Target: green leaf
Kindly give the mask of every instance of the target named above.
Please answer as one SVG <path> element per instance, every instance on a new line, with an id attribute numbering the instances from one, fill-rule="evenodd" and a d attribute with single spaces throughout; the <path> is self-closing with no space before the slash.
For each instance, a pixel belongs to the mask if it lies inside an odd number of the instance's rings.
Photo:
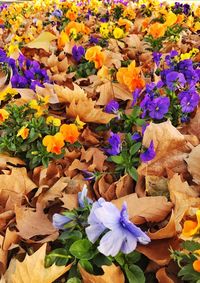
<path id="1" fill-rule="evenodd" d="M 192 252 L 196 250 L 199 250 L 200 248 L 200 243 L 199 243 L 195 241 L 192 241 L 188 240 L 182 243 L 183 248 L 189 251 L 193 251 Z"/>
<path id="2" fill-rule="evenodd" d="M 145 283 L 145 277 L 143 271 L 136 265 L 129 265 L 131 266 L 125 265 L 125 273 L 128 279 L 129 283 Z"/>
<path id="3" fill-rule="evenodd" d="M 135 155 L 135 152 L 136 154 L 141 147 L 141 142 L 139 142 L 131 146 L 130 151 L 129 151 L 131 155 L 131 156 Z"/>
<path id="4" fill-rule="evenodd" d="M 49 266 L 51 266 L 54 262 L 56 265 L 63 266 L 61 265 L 66 265 L 69 260 L 70 257 L 71 259 L 71 257 L 68 253 L 68 251 L 63 248 L 59 248 L 52 251 L 52 252 L 47 255 L 45 261 L 46 261 L 46 265 Z"/>
<path id="5" fill-rule="evenodd" d="M 66 283 L 81 283 L 81 280 L 78 278 L 75 277 L 71 278 L 69 280 L 68 279 Z"/>
<path id="6" fill-rule="evenodd" d="M 92 261 L 96 266 L 100 267 L 104 265 L 110 265 L 112 264 L 112 260 L 111 260 L 107 257 L 102 254 L 97 254 L 92 260 Z"/>
<path id="7" fill-rule="evenodd" d="M 125 258 L 128 263 L 131 264 L 138 262 L 141 258 L 141 254 L 139 252 L 135 251 L 134 251 L 129 254 L 125 255 Z"/>
<path id="8" fill-rule="evenodd" d="M 77 241 L 72 244 L 69 250 L 72 255 L 79 259 L 84 259 L 88 260 L 93 258 L 95 254 L 95 251 L 93 249 L 93 245 L 89 240 L 85 239 L 82 239 Z"/>
<path id="9" fill-rule="evenodd" d="M 136 181 L 138 180 L 138 175 L 137 171 L 135 167 L 132 167 L 127 169 L 127 173 Z"/>
<path id="10" fill-rule="evenodd" d="M 118 253 L 117 256 L 114 257 L 114 258 L 120 266 L 123 266 L 125 262 L 124 258 L 124 254 L 120 253 Z"/>
<path id="11" fill-rule="evenodd" d="M 72 240 L 74 241 L 78 240 L 82 238 L 82 233 L 80 231 L 76 230 L 72 231 L 66 231 L 62 233 L 61 234 L 58 239 L 58 240 L 65 241 L 70 239 L 74 239 Z"/>
<path id="12" fill-rule="evenodd" d="M 79 261 L 80 265 L 88 272 L 91 273 L 93 273 L 93 267 L 91 263 L 87 260 L 83 260 L 83 259 Z"/>
<path id="13" fill-rule="evenodd" d="M 112 156 L 110 157 L 113 162 L 117 164 L 123 164 L 124 162 L 124 160 L 122 156 L 120 155 L 115 155 L 117 156 Z"/>
<path id="14" fill-rule="evenodd" d="M 179 271 L 178 276 L 181 276 L 183 280 L 188 281 L 191 283 L 195 282 L 196 283 L 199 279 L 200 281 L 200 273 L 194 270 L 193 268 L 193 264 L 191 263 L 185 266 Z"/>

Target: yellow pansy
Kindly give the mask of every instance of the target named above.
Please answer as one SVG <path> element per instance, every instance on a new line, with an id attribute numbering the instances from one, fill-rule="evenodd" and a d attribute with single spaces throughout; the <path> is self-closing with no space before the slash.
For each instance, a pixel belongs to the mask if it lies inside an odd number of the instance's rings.
<path id="1" fill-rule="evenodd" d="M 100 31 L 101 35 L 105 38 L 109 37 L 110 30 L 109 29 L 108 23 L 102 23 L 100 26 Z"/>
<path id="2" fill-rule="evenodd" d="M 82 122 L 79 117 L 78 114 L 75 121 L 75 125 L 77 126 L 78 130 L 84 129 L 83 128 L 86 123 Z"/>
<path id="3" fill-rule="evenodd" d="M 123 37 L 124 37 L 125 34 L 124 33 L 123 29 L 116 27 L 113 32 L 114 37 L 115 39 L 119 39 Z"/>
<path id="4" fill-rule="evenodd" d="M 194 31 L 199 31 L 200 29 L 200 22 L 196 22 L 193 28 Z"/>
<path id="5" fill-rule="evenodd" d="M 0 92 L 0 100 L 5 100 L 6 99 L 8 95 L 14 96 L 18 94 L 18 91 L 16 89 L 9 87 L 6 88 L 6 89 Z"/>
<path id="6" fill-rule="evenodd" d="M 51 124 L 58 127 L 61 125 L 61 120 L 58 118 L 52 117 L 54 116 L 49 116 L 48 118 L 47 116 L 46 122 L 47 124 Z"/>
<path id="7" fill-rule="evenodd" d="M 173 25 L 177 22 L 177 17 L 175 13 L 174 15 L 174 13 L 170 11 L 166 16 L 166 20 L 164 24 L 168 27 L 168 26 L 172 26 Z"/>
<path id="8" fill-rule="evenodd" d="M 4 121 L 8 119 L 9 115 L 9 112 L 4 109 L 0 109 L 0 124 L 4 122 Z"/>
<path id="9" fill-rule="evenodd" d="M 29 134 L 29 129 L 25 126 L 24 126 L 20 128 L 17 134 L 17 137 L 21 136 L 23 140 L 27 138 Z"/>

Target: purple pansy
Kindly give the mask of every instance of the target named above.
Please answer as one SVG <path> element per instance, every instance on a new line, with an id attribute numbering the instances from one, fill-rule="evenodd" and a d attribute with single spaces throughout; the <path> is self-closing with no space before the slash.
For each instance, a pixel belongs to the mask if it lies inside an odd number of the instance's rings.
<path id="1" fill-rule="evenodd" d="M 138 142 L 140 142 L 142 140 L 142 136 L 139 134 L 141 133 L 135 132 L 131 137 L 132 140 Z"/>
<path id="2" fill-rule="evenodd" d="M 78 46 L 74 45 L 72 49 L 72 55 L 74 59 L 78 62 L 80 61 L 85 54 L 85 50 L 84 47 L 80 46 Z"/>
<path id="3" fill-rule="evenodd" d="M 170 90 L 176 90 L 179 86 L 184 87 L 186 82 L 184 75 L 181 73 L 175 72 L 177 71 L 171 71 L 173 72 L 169 72 L 166 76 L 166 84 Z"/>
<path id="4" fill-rule="evenodd" d="M 156 119 L 158 120 L 163 118 L 164 116 L 168 111 L 170 104 L 170 99 L 167 97 L 158 97 L 153 100 L 149 106 L 149 116 L 154 119 Z"/>
<path id="5" fill-rule="evenodd" d="M 64 227 L 64 225 L 70 222 L 71 220 L 72 222 L 72 218 L 67 217 L 63 215 L 56 213 L 53 216 L 53 226 L 57 229 L 62 230 L 66 229 Z"/>
<path id="6" fill-rule="evenodd" d="M 158 52 L 153 52 L 153 60 L 155 63 L 157 67 L 159 67 L 161 58 L 162 57 L 162 53 Z"/>
<path id="7" fill-rule="evenodd" d="M 119 103 L 117 101 L 113 100 L 112 100 L 106 105 L 105 110 L 105 112 L 110 113 L 112 113 L 117 114 L 117 113 L 119 109 Z"/>
<path id="8" fill-rule="evenodd" d="M 109 145 L 110 143 L 111 148 L 107 149 L 107 153 L 110 155 L 118 155 L 120 153 L 121 149 L 121 142 L 120 137 L 119 135 L 112 132 L 111 131 L 110 138 L 108 139 Z"/>
<path id="9" fill-rule="evenodd" d="M 141 157 L 142 162 L 147 162 L 153 159 L 156 155 L 154 148 L 154 146 L 153 139 L 150 143 L 149 147 L 148 148 L 145 152 L 140 154 L 140 159 Z"/>
<path id="10" fill-rule="evenodd" d="M 193 112 L 196 106 L 198 105 L 200 98 L 198 94 L 199 93 L 193 92 L 194 93 L 185 92 L 185 94 L 183 95 L 181 95 L 180 106 L 181 104 L 182 112 L 184 113 L 188 113 Z"/>
<path id="11" fill-rule="evenodd" d="M 99 244 L 98 249 L 101 253 L 107 256 L 116 256 L 120 251 L 127 254 L 133 251 L 136 247 L 138 242 L 142 244 L 147 244 L 150 242 L 150 238 L 138 227 L 131 222 L 128 217 L 127 208 L 126 202 L 123 204 L 121 212 L 118 210 L 115 205 L 102 199 L 100 199 L 97 206 L 94 202 L 89 218 L 87 218 L 91 220 L 87 222 L 91 225 L 86 228 L 86 233 L 90 241 L 95 242 L 104 231 L 107 231 L 105 235 L 101 239 Z"/>

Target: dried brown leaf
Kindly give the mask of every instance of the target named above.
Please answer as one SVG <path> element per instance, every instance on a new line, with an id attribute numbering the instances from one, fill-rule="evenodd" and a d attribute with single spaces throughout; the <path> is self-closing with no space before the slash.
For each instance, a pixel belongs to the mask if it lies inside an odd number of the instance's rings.
<path id="1" fill-rule="evenodd" d="M 99 149 L 94 147 L 90 147 L 90 148 L 86 150 L 83 147 L 81 151 L 82 152 L 81 159 L 81 161 L 85 161 L 84 160 L 88 163 L 88 162 L 92 162 L 91 167 L 94 169 L 92 170 L 96 169 L 101 172 L 104 168 L 104 163 L 107 158 L 107 157 L 104 153 L 104 152 Z"/>
<path id="2" fill-rule="evenodd" d="M 200 158 L 200 145 L 194 147 L 190 153 L 189 153 L 188 157 L 185 158 L 185 160 L 188 166 L 188 171 L 189 171 L 193 178 L 193 180 L 196 184 L 200 185 L 200 166 L 199 162 Z"/>
<path id="3" fill-rule="evenodd" d="M 42 207 L 38 204 L 35 212 L 32 208 L 21 207 L 17 207 L 15 208 L 16 218 L 16 224 L 18 231 L 19 229 L 18 235 L 25 239 L 29 239 L 35 236 L 43 235 L 41 236 L 51 235 L 55 233 L 56 231 L 51 222 L 48 220 L 47 215 L 44 214 Z"/>
<path id="4" fill-rule="evenodd" d="M 167 201 L 166 197 L 161 196 L 151 197 L 146 197 L 138 198 L 136 194 L 131 194 L 124 197 L 112 201 L 120 210 L 124 201 L 127 203 L 128 211 L 129 216 L 130 220 L 136 224 L 141 224 L 147 222 L 159 222 L 165 219 L 167 215 L 168 215 L 172 208 L 172 203 Z"/>
<path id="5" fill-rule="evenodd" d="M 111 283 L 115 282 L 119 283 L 123 283 L 125 282 L 125 278 L 123 273 L 119 266 L 116 266 L 113 264 L 109 266 L 102 266 L 104 273 L 105 274 L 97 276 L 89 273 L 85 270 L 79 265 L 79 270 L 80 272 L 84 283 Z"/>
<path id="6" fill-rule="evenodd" d="M 56 40 L 57 38 L 56 36 L 49 32 L 42 32 L 40 35 L 31 42 L 26 45 L 26 47 L 31 48 L 39 49 L 43 49 L 47 52 L 51 51 L 50 50 L 51 41 Z"/>
<path id="7" fill-rule="evenodd" d="M 170 278 L 167 274 L 166 269 L 164 266 L 163 268 L 159 269 L 156 274 L 156 277 L 159 283 L 174 283 L 175 281 Z"/>
<path id="8" fill-rule="evenodd" d="M 143 139 L 143 145 L 148 148 L 152 139 L 153 141 L 156 154 L 155 158 L 147 163 L 142 163 L 137 172 L 141 175 L 154 175 L 161 176 L 165 174 L 167 169 L 171 169 L 175 172 L 180 172 L 180 171 L 184 172 L 186 169 L 184 158 L 188 155 L 185 153 L 191 151 L 190 146 L 187 146 L 187 142 L 182 134 L 174 127 L 172 125 L 170 121 L 168 121 L 158 124 L 150 123 L 150 124 L 145 131 Z"/>
<path id="9" fill-rule="evenodd" d="M 48 268 L 45 268 L 45 264 L 46 248 L 47 244 L 45 244 L 33 254 L 29 256 L 27 254 L 23 262 L 20 262 L 16 260 L 15 261 L 11 261 L 9 268 L 6 273 L 5 275 L 6 281 L 8 283 L 36 283 L 34 282 L 41 283 L 52 283 L 71 268 L 71 264 L 67 266 L 59 266 L 55 265 L 55 264 Z"/>
<path id="10" fill-rule="evenodd" d="M 175 220 L 173 210 L 169 221 L 167 225 L 159 230 L 153 233 L 149 232 L 148 231 L 148 235 L 152 240 L 163 239 L 170 238 L 174 237 L 177 233 L 176 232 Z"/>
<path id="11" fill-rule="evenodd" d="M 170 198 L 172 202 L 174 205 L 174 213 L 176 226 L 176 230 L 181 233 L 182 228 L 180 224 L 180 222 L 188 211 L 189 208 L 194 207 L 198 207 L 200 206 L 200 202 L 199 193 L 197 192 L 189 186 L 187 182 L 182 182 L 180 175 L 176 174 L 169 180 L 169 185 Z"/>
<path id="12" fill-rule="evenodd" d="M 170 262 L 171 258 L 171 254 L 169 249 L 171 248 L 175 250 L 175 249 L 179 249 L 179 240 L 176 238 L 169 238 L 171 239 L 153 240 L 150 244 L 146 245 L 140 245 L 137 247 L 137 251 L 143 254 L 148 258 L 156 263 L 161 266 L 167 265 Z"/>
<path id="13" fill-rule="evenodd" d="M 98 108 L 95 108 L 95 101 L 92 101 L 92 99 L 88 99 L 84 98 L 86 99 L 79 99 L 76 103 L 76 101 L 74 98 L 67 109 L 67 116 L 69 117 L 76 118 L 77 116 L 78 115 L 80 119 L 81 120 L 85 122 L 90 122 L 95 123 L 106 124 L 110 122 L 110 120 L 116 117 L 116 115 L 103 112 L 102 109 Z"/>

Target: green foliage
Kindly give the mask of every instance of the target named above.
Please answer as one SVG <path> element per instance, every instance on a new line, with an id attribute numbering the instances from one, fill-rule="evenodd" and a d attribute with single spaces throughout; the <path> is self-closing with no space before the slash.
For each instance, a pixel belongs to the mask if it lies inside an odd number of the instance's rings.
<path id="1" fill-rule="evenodd" d="M 171 250 L 171 256 L 174 261 L 177 262 L 177 263 L 180 268 L 178 275 L 182 280 L 187 281 L 191 283 L 195 283 L 200 282 L 200 273 L 194 270 L 193 266 L 193 262 L 196 260 L 198 255 L 194 252 L 199 249 L 200 249 L 200 243 L 197 242 L 192 240 L 193 241 L 189 241 L 189 240 L 182 243 L 183 250 L 181 251 L 174 250 L 176 251 Z"/>
<path id="2" fill-rule="evenodd" d="M 138 177 L 136 169 L 139 163 L 139 153 L 142 145 L 141 142 L 136 142 L 132 140 L 130 132 L 129 134 L 126 134 L 125 139 L 123 143 L 121 153 L 118 155 L 114 156 L 110 156 L 108 160 L 112 161 L 116 164 L 115 173 L 118 175 L 122 175 L 127 172 L 136 182 Z"/>
<path id="3" fill-rule="evenodd" d="M 28 104 L 25 104 L 21 106 L 13 105 L 8 104 L 5 109 L 9 113 L 9 117 L 0 125 L 0 129 L 2 132 L 0 139 L 0 151 L 9 153 L 12 156 L 17 156 L 26 162 L 31 169 L 41 164 L 47 167 L 50 160 L 53 159 L 58 159 L 62 157 L 63 153 L 57 155 L 51 152 L 47 152 L 46 147 L 42 143 L 43 138 L 47 135 L 54 135 L 59 131 L 59 127 L 57 127 L 51 124 L 47 125 L 46 120 L 43 116 L 37 117 L 35 115 L 37 111 L 30 108 Z M 23 139 L 18 133 L 22 127 L 28 128 L 29 132 L 28 137 Z"/>

